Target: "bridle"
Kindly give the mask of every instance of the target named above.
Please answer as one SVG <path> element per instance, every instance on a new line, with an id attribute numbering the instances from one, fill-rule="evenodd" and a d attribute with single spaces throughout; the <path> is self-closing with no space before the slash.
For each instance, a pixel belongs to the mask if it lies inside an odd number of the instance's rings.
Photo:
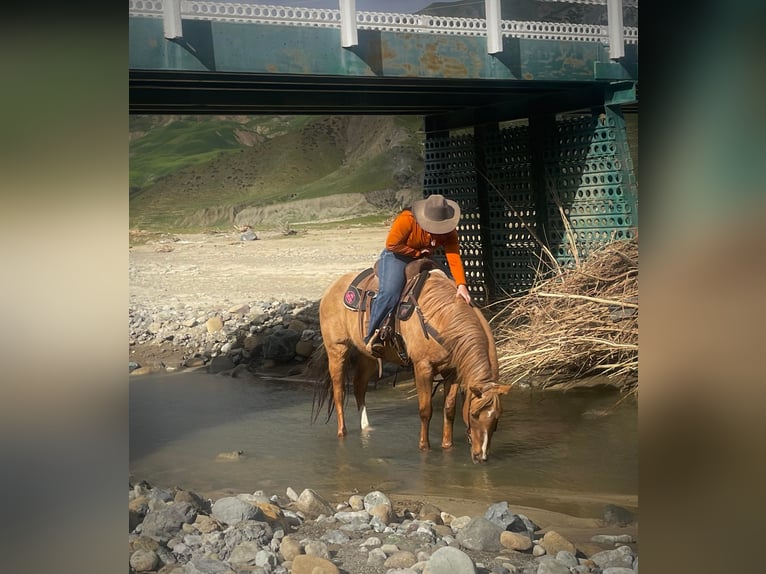
<path id="1" fill-rule="evenodd" d="M 474 393 L 469 390 L 465 393 L 467 395 L 465 399 L 467 403 L 466 409 L 468 414 L 466 424 L 466 434 L 469 445 L 472 445 L 471 430 L 471 401 L 475 398 Z M 500 402 L 500 398 L 498 394 L 494 393 L 487 405 L 481 409 L 482 411 L 487 408 L 497 408 Z"/>

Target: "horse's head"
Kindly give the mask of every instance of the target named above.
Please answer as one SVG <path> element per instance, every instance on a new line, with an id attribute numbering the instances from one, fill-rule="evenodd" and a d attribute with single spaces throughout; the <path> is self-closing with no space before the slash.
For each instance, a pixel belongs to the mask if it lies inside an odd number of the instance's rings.
<path id="1" fill-rule="evenodd" d="M 471 456 L 474 463 L 487 461 L 492 436 L 497 428 L 498 421 L 502 413 L 501 395 L 509 392 L 510 386 L 493 383 L 488 383 L 480 387 L 468 388 L 463 406 L 463 417 L 467 428 L 466 433 L 471 449 Z"/>

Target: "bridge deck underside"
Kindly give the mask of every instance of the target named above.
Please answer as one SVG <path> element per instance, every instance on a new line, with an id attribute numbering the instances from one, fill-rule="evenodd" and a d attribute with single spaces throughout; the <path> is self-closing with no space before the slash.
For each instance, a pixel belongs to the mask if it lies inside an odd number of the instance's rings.
<path id="1" fill-rule="evenodd" d="M 536 108 L 583 108 L 603 99 L 603 86 L 612 80 L 631 80 L 635 74 L 635 45 L 626 46 L 633 54 L 621 64 L 609 63 L 607 47 L 598 42 L 539 40 L 504 37 L 504 51 L 495 55 L 487 54 L 485 37 L 359 30 L 359 45 L 344 50 L 341 46 L 339 28 L 288 27 L 263 24 L 183 20 L 183 37 L 172 41 L 165 39 L 161 18 L 130 17 L 130 113 L 337 114 L 444 114 L 460 110 L 468 114 L 465 121 L 476 122 L 475 110 L 483 110 L 489 119 L 523 117 Z"/>

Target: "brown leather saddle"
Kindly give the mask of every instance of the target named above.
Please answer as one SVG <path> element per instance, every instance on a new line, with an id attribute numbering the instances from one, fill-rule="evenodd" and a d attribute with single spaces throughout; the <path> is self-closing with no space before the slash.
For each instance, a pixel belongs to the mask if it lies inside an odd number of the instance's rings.
<path id="1" fill-rule="evenodd" d="M 392 345 L 400 361 L 405 365 L 409 364 L 405 343 L 399 331 L 399 322 L 408 320 L 417 310 L 426 337 L 432 336 L 441 342 L 440 335 L 425 322 L 417 304 L 417 300 L 430 271 L 439 268 L 435 262 L 427 258 L 412 260 L 405 268 L 405 285 L 395 308 L 383 321 L 380 327 L 380 339 L 387 346 Z M 344 305 L 349 309 L 359 313 L 359 327 L 362 338 L 366 333 L 366 323 L 373 299 L 377 293 L 378 287 L 377 262 L 374 267 L 365 269 L 356 276 L 349 285 L 344 293 L 343 298 Z"/>

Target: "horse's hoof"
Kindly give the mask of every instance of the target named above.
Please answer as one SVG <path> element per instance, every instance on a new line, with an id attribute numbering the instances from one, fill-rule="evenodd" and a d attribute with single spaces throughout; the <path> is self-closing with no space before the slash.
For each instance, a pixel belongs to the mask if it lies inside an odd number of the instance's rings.
<path id="1" fill-rule="evenodd" d="M 453 445 L 452 443 L 442 443 L 442 445 L 441 445 L 443 449 L 450 449 L 454 446 Z"/>

